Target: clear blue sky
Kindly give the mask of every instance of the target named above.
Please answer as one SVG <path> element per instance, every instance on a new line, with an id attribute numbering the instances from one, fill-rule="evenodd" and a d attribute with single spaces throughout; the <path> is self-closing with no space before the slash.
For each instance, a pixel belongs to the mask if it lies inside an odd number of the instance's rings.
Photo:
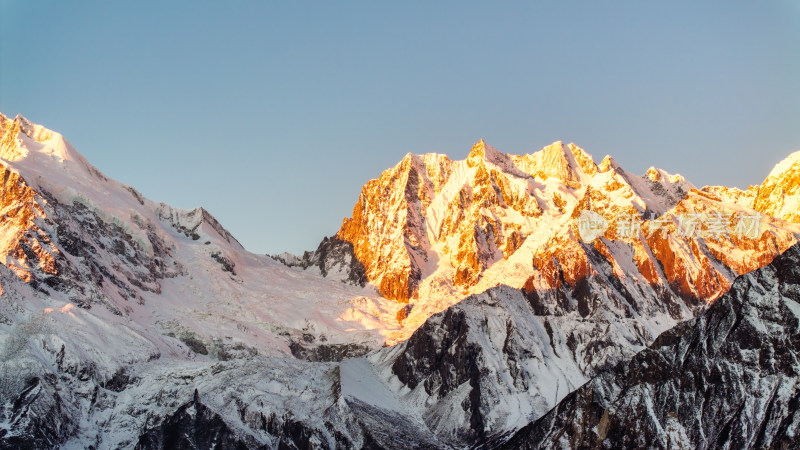
<path id="1" fill-rule="evenodd" d="M 725 184 L 743 187 L 760 182 L 776 162 L 800 147 L 800 2 L 788 0 L 695 2 L 607 1 L 565 2 L 243 2 L 52 2 L 0 0 L 0 111 L 12 116 L 18 113 L 64 134 L 81 153 L 108 175 L 138 188 L 149 198 L 182 207 L 205 206 L 251 251 L 271 253 L 315 248 L 323 235 L 335 234 L 343 218 L 350 215 L 362 185 L 408 153 L 440 152 L 461 160 L 480 137 L 507 154 L 531 152 L 558 139 L 579 144 L 599 159 L 610 153 L 627 169 L 641 174 L 651 165 L 682 174 L 698 185 Z"/>

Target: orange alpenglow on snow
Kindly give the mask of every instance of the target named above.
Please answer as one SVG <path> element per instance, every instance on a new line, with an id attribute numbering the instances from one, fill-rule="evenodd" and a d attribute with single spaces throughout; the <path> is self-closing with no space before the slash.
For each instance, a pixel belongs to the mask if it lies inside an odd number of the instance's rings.
<path id="1" fill-rule="evenodd" d="M 545 289 L 563 285 L 574 286 L 597 271 L 592 260 L 599 254 L 623 276 L 654 286 L 670 286 L 693 305 L 710 301 L 728 289 L 734 277 L 764 265 L 795 242 L 796 226 L 784 221 L 795 217 L 785 208 L 778 218 L 770 216 L 775 210 L 736 194 L 735 189 L 709 187 L 699 190 L 682 177 L 651 167 L 643 177 L 626 172 L 608 155 L 598 167 L 589 153 L 574 144 L 556 142 L 537 152 L 520 156 L 503 154 L 481 140 L 474 145 L 465 160 L 454 161 L 442 154 L 406 155 L 401 162 L 364 186 L 351 218 L 346 218 L 336 237 L 353 244 L 355 256 L 365 265 L 367 277 L 386 297 L 405 302 L 478 292 L 499 283 Z M 715 236 L 681 236 L 679 215 L 709 213 L 716 210 L 746 215 L 759 210 L 766 214 L 763 233 L 756 239 L 741 238 L 730 232 Z M 576 220 L 587 210 L 608 221 L 608 230 L 594 243 L 580 243 Z M 640 219 L 642 230 L 629 237 L 617 236 L 618 216 L 628 214 Z M 780 174 L 771 174 L 758 196 L 774 195 Z M 783 198 L 800 198 L 788 191 Z M 664 232 L 652 233 L 658 225 Z"/>

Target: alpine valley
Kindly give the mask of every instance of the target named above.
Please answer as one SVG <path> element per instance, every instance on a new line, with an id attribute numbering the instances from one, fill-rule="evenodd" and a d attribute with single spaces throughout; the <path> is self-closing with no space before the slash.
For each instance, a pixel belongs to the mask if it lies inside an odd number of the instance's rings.
<path id="1" fill-rule="evenodd" d="M 707 448 L 799 447 L 800 434 L 800 151 L 779 162 L 761 185 L 744 190 L 718 186 L 698 188 L 682 177 L 651 167 L 643 176 L 627 172 L 608 155 L 598 163 L 579 146 L 557 142 L 522 156 L 503 154 L 481 140 L 460 161 L 441 154 L 409 155 L 363 187 L 350 217 L 315 249 L 301 254 L 258 255 L 247 251 L 206 209 L 183 210 L 144 198 L 136 189 L 108 178 L 84 158 L 59 134 L 20 117 L 0 116 L 0 448 L 283 448 Z"/>

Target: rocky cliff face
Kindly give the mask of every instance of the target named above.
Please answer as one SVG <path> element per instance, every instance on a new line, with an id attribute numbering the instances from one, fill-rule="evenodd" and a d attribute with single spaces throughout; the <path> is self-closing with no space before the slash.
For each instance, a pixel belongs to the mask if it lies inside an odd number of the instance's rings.
<path id="1" fill-rule="evenodd" d="M 441 189 L 452 168 L 449 159 L 442 155 L 427 155 L 423 157 L 408 154 L 399 164 L 365 185 L 353 212 L 353 217 L 344 221 L 337 238 L 352 243 L 356 257 L 365 266 L 368 279 L 376 284 L 384 296 L 405 302 L 417 292 L 422 268 L 427 261 L 428 236 L 422 220 L 424 208 L 428 207 L 434 194 Z"/>
<path id="2" fill-rule="evenodd" d="M 800 388 L 800 334 L 800 246 L 794 246 L 766 267 L 738 278 L 728 292 L 699 317 L 661 335 L 653 344 L 630 361 L 601 374 L 568 396 L 546 415 L 523 429 L 501 447 L 506 448 L 626 448 L 646 446 L 656 448 L 794 448 L 799 440 L 797 425 L 800 421 Z"/>
<path id="3" fill-rule="evenodd" d="M 558 288 L 562 282 L 574 287 L 590 274 L 589 256 L 581 245 L 580 225 L 586 211 L 606 224 L 592 245 L 615 269 L 618 277 L 633 276 L 659 292 L 668 290 L 681 298 L 690 309 L 711 301 L 727 290 L 735 276 L 761 267 L 795 242 L 796 227 L 767 214 L 752 220 L 753 215 L 765 212 L 755 208 L 758 187 L 746 192 L 717 186 L 698 190 L 684 178 L 652 167 L 640 177 L 624 170 L 609 156 L 598 165 L 583 148 L 557 142 L 535 153 L 520 156 L 504 154 L 481 141 L 474 145 L 466 160 L 454 161 L 440 154 L 407 155 L 399 164 L 364 186 L 351 218 L 345 219 L 336 239 L 353 244 L 353 255 L 365 268 L 365 276 L 385 297 L 409 304 L 404 311 L 403 329 L 389 338 L 390 344 L 405 339 L 430 316 L 467 296 L 500 284 L 532 290 Z M 780 178 L 777 168 L 764 186 Z M 755 233 L 742 233 L 756 220 Z M 684 313 L 677 320 L 688 318 Z"/>
<path id="4" fill-rule="evenodd" d="M 457 446 L 491 441 L 509 430 L 514 430 L 527 420 L 541 416 L 562 398 L 596 374 L 629 359 L 682 317 L 691 317 L 693 306 L 666 285 L 655 290 L 644 277 L 621 277 L 606 255 L 621 243 L 600 240 L 602 247 L 581 243 L 562 247 L 569 253 L 586 255 L 581 276 L 568 279 L 569 268 L 555 267 L 554 284 L 546 289 L 528 286 L 518 289 L 505 286 L 496 287 L 468 298 L 429 319 L 407 340 L 372 357 L 373 361 L 411 391 L 403 396 L 425 399 L 422 415 L 429 418 L 429 426 L 443 441 Z M 440 416 L 443 408 L 447 408 L 446 418 Z"/>
<path id="5" fill-rule="evenodd" d="M 5 216 L 2 222 L 2 240 L 0 250 L 0 261 L 21 280 L 44 294 L 58 293 L 68 296 L 77 305 L 87 307 L 100 302 L 119 315 L 128 300 L 143 301 L 139 291 L 159 293 L 161 289 L 160 280 L 177 276 L 182 270 L 165 241 L 157 232 L 155 224 L 134 213 L 130 218 L 121 219 L 109 215 L 90 200 L 73 189 L 66 188 L 47 190 L 41 187 L 51 181 L 35 171 L 36 185 L 29 184 L 20 172 L 26 172 L 24 163 L 33 158 L 27 145 L 20 145 L 24 141 L 34 149 L 45 147 L 50 151 L 40 155 L 60 160 L 60 164 L 99 183 L 108 181 L 101 173 L 69 148 L 60 136 L 20 118 L 11 121 L 4 118 L 0 122 L 3 137 L 0 143 L 0 152 L 7 161 L 19 161 L 19 167 L 4 164 L 0 171 L 3 182 L 0 192 L 1 203 Z M 127 194 L 132 202 L 139 202 L 138 194 L 130 188 Z M 136 231 L 125 225 L 130 219 L 137 226 Z"/>
<path id="6" fill-rule="evenodd" d="M 304 269 L 315 268 L 321 276 L 364 287 L 367 282 L 365 267 L 355 256 L 353 244 L 335 237 L 324 238 L 315 251 L 307 251 L 299 258 L 293 255 L 286 253 L 271 256 L 275 259 L 290 267 L 298 267 Z"/>

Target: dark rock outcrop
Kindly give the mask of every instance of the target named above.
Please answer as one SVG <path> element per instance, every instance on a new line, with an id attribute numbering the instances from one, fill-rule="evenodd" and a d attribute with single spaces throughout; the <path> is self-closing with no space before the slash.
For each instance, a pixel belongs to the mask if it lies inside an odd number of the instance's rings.
<path id="1" fill-rule="evenodd" d="M 729 292 L 717 301 L 702 315 L 662 334 L 654 343 L 631 360 L 601 374 L 567 397 L 545 416 L 525 427 L 504 444 L 501 448 L 798 448 L 800 415 L 800 261 L 800 246 L 794 246 L 777 258 L 768 266 L 738 278 Z"/>
<path id="2" fill-rule="evenodd" d="M 357 343 L 339 344 L 328 344 L 322 343 L 316 344 L 312 344 L 304 342 L 293 341 L 289 343 L 292 355 L 299 359 L 315 362 L 337 362 L 347 358 L 363 356 L 370 351 L 369 347 Z"/>
<path id="3" fill-rule="evenodd" d="M 281 255 L 271 255 L 272 258 L 290 267 L 298 267 L 305 269 L 312 267 L 318 268 L 321 274 L 326 277 L 335 275 L 344 282 L 359 286 L 363 286 L 368 282 L 365 267 L 355 256 L 353 244 L 343 240 L 336 236 L 331 237 L 324 237 L 315 251 L 307 251 L 300 257 L 285 254 Z"/>
<path id="4" fill-rule="evenodd" d="M 178 450 L 189 449 L 213 448 L 221 450 L 244 450 L 254 448 L 267 448 L 256 445 L 253 441 L 239 435 L 226 424 L 222 417 L 200 402 L 197 390 L 194 399 L 180 407 L 160 424 L 141 435 L 135 448 L 139 450 L 174 449 Z"/>
<path id="5" fill-rule="evenodd" d="M 78 425 L 76 421 L 77 415 L 71 402 L 63 399 L 55 376 L 49 375 L 44 378 L 35 377 L 27 381 L 25 387 L 13 400 L 11 408 L 5 412 L 10 414 L 8 421 L 8 428 L 0 429 L 0 449 L 43 448 L 56 448 L 76 432 Z"/>

